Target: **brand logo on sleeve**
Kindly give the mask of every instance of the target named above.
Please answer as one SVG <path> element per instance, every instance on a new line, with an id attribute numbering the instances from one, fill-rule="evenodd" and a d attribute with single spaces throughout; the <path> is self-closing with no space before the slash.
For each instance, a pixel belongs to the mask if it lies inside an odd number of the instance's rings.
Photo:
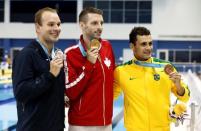
<path id="1" fill-rule="evenodd" d="M 133 77 L 132 75 L 129 79 L 129 80 L 133 80 L 137 78 Z"/>

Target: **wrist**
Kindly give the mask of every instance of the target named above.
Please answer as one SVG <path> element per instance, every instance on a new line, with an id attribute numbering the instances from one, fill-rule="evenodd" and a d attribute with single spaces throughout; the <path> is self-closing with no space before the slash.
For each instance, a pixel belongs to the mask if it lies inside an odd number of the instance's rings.
<path id="1" fill-rule="evenodd" d="M 185 93 L 185 89 L 180 85 L 175 87 L 177 87 L 177 93 L 179 96 L 183 96 Z"/>

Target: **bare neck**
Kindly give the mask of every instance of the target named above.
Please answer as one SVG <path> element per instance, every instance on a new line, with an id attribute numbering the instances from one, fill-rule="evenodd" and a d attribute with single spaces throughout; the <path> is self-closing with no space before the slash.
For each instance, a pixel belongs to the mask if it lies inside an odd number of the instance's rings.
<path id="1" fill-rule="evenodd" d="M 83 39 L 86 47 L 88 49 L 90 49 L 90 40 L 87 36 L 83 35 Z"/>
<path id="2" fill-rule="evenodd" d="M 50 54 L 51 56 L 51 54 L 53 47 L 54 43 L 49 42 L 48 44 L 48 42 L 43 40 L 39 38 L 39 40 L 41 43 L 42 44 L 47 48 L 49 56 Z"/>
<path id="3" fill-rule="evenodd" d="M 42 44 L 48 49 L 48 53 L 50 56 L 53 48 L 53 44 Z"/>

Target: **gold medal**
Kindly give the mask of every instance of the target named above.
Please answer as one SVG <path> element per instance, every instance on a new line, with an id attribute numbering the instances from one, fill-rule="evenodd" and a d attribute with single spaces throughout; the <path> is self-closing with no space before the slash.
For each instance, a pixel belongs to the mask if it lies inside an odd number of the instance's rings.
<path id="1" fill-rule="evenodd" d="M 97 39 L 92 39 L 90 44 L 90 48 L 99 48 L 100 44 L 99 40 Z"/>

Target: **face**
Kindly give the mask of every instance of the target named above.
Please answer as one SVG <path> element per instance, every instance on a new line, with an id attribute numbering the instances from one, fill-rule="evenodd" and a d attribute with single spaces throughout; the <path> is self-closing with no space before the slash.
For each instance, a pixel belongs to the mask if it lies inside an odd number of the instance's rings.
<path id="1" fill-rule="evenodd" d="M 36 24 L 36 31 L 39 38 L 41 42 L 48 44 L 52 44 L 58 41 L 60 32 L 61 32 L 61 28 L 60 26 L 61 22 L 59 17 L 57 13 L 54 13 L 52 12 L 47 11 L 42 14 L 42 17 L 41 21 L 42 25 Z"/>
<path id="2" fill-rule="evenodd" d="M 86 19 L 86 22 L 80 22 L 80 26 L 82 30 L 84 36 L 88 38 L 90 40 L 91 38 L 95 38 L 99 39 L 101 36 L 103 28 L 103 19 L 102 15 L 97 14 L 89 13 Z"/>
<path id="3" fill-rule="evenodd" d="M 152 40 L 151 35 L 142 35 L 144 36 L 137 35 L 137 40 L 134 46 L 133 47 L 134 56 L 139 60 L 144 61 L 148 60 L 151 56 L 153 48 Z"/>

